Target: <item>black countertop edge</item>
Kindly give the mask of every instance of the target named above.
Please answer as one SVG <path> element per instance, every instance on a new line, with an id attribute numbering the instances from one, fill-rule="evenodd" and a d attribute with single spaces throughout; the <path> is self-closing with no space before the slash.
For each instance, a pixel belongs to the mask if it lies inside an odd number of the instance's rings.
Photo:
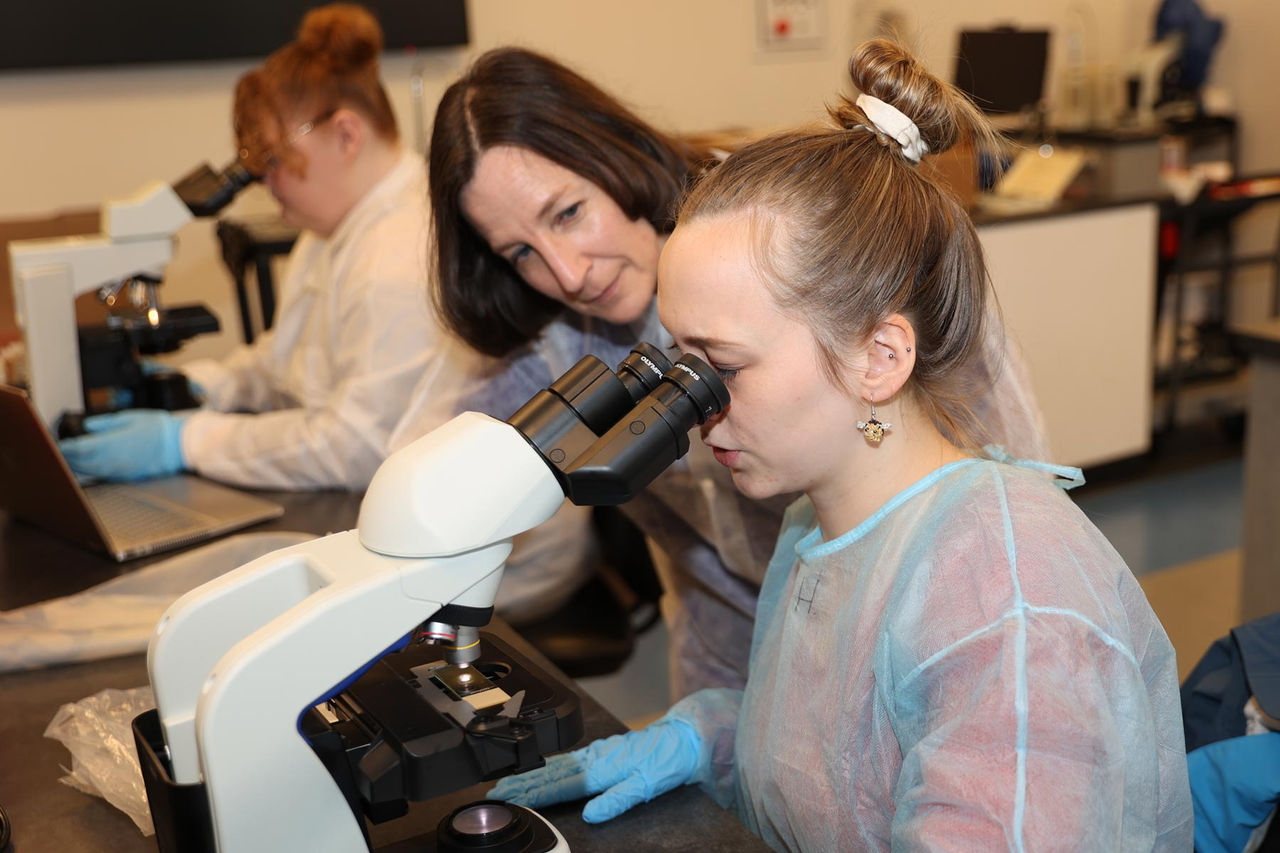
<path id="1" fill-rule="evenodd" d="M 1252 355 L 1273 359 L 1280 359 L 1280 319 L 1257 323 L 1234 325 L 1228 328 L 1232 340 Z"/>

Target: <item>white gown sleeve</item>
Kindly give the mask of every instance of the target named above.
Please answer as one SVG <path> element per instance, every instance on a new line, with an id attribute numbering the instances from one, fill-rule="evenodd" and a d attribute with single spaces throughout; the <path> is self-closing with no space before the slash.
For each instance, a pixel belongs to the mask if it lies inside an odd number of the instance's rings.
<path id="1" fill-rule="evenodd" d="M 247 415 L 202 410 L 191 417 L 183 432 L 183 454 L 189 466 L 203 475 L 244 486 L 288 489 L 338 487 L 363 489 L 387 454 L 390 434 L 400 420 L 413 386 L 438 357 L 441 335 L 427 308 L 421 281 L 368 280 L 345 283 L 344 298 L 335 315 L 337 350 L 329 354 L 318 348 L 307 357 L 331 359 L 332 385 L 320 406 L 290 408 Z"/>

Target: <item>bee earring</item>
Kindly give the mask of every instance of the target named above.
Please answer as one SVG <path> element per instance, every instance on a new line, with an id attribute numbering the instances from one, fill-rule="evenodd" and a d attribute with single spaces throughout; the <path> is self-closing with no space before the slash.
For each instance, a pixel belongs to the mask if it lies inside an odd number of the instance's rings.
<path id="1" fill-rule="evenodd" d="M 870 401 L 871 407 L 871 415 L 868 421 L 857 421 L 857 428 L 861 430 L 867 440 L 872 443 L 878 445 L 884 437 L 885 432 L 891 429 L 891 424 L 881 422 L 876 417 L 874 401 Z"/>

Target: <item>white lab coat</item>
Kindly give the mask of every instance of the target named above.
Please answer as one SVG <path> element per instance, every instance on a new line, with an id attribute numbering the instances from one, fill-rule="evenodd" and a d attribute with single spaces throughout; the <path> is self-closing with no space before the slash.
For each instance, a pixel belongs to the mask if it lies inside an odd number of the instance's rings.
<path id="1" fill-rule="evenodd" d="M 206 476 L 245 486 L 289 489 L 339 487 L 363 490 L 388 452 L 388 440 L 414 388 L 429 365 L 439 361 L 444 337 L 429 306 L 427 245 L 429 214 L 425 165 L 421 157 L 407 150 L 393 170 L 358 202 L 328 240 L 304 231 L 290 255 L 274 327 L 249 346 L 242 346 L 222 361 L 202 360 L 183 365 L 183 370 L 205 393 L 207 406 L 189 419 L 182 433 L 182 451 L 189 467 Z"/>

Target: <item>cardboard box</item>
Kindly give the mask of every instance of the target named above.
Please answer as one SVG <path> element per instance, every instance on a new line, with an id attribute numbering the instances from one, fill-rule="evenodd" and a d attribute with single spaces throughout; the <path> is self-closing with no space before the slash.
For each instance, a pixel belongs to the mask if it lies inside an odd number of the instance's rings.
<path id="1" fill-rule="evenodd" d="M 72 211 L 45 217 L 14 220 L 0 221 L 0 346 L 18 339 L 20 335 L 14 314 L 14 300 L 8 248 L 9 241 L 25 240 L 98 233 L 100 226 L 100 212 L 96 209 L 84 211 Z M 90 306 L 81 307 L 79 299 L 77 303 L 78 315 L 82 312 L 105 316 L 105 311 L 92 311 Z"/>
<path id="2" fill-rule="evenodd" d="M 973 148 L 967 143 L 961 143 L 940 154 L 934 155 L 926 155 L 922 160 L 920 167 L 928 177 L 953 195 L 960 204 L 968 210 L 974 206 L 976 196 L 979 190 L 979 170 L 977 158 Z"/>

